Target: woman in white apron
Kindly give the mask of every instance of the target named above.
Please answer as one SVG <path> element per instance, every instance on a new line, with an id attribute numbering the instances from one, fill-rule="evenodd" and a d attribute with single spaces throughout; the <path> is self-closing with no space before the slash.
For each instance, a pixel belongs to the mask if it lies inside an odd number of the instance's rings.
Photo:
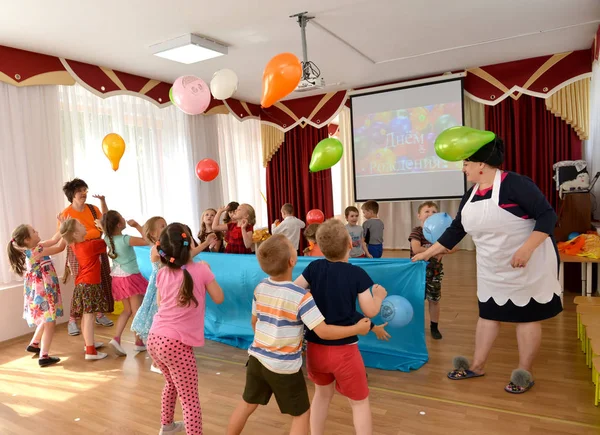
<path id="1" fill-rule="evenodd" d="M 519 368 L 512 373 L 511 380 L 505 388 L 506 392 L 518 394 L 526 392 L 534 385 L 532 367 L 540 346 L 542 330 L 540 321 L 554 317 L 562 311 L 561 290 L 557 277 L 558 255 L 552 235 L 556 221 L 556 214 L 544 196 L 531 179 L 512 172 L 505 172 L 499 169 L 504 159 L 504 145 L 500 139 L 496 138 L 483 146 L 464 161 L 463 171 L 468 180 L 476 184 L 462 199 L 456 218 L 441 238 L 424 253 L 414 256 L 412 261 L 427 260 L 434 256 L 448 252 L 467 234 L 472 236 L 476 249 L 477 273 L 477 293 L 479 304 L 479 319 L 477 324 L 474 357 L 471 363 L 461 356 L 454 359 L 455 370 L 447 374 L 451 380 L 460 380 L 483 376 L 486 361 L 499 331 L 501 322 L 517 323 L 516 332 L 519 351 Z"/>

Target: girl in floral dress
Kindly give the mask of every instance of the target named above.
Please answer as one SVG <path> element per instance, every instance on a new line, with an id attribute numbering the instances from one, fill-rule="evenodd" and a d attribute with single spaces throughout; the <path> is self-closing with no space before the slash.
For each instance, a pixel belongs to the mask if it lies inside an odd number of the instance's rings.
<path id="1" fill-rule="evenodd" d="M 165 218 L 156 216 L 149 219 L 143 226 L 143 233 L 146 240 L 153 245 L 150 252 L 150 258 L 152 266 L 152 271 L 143 301 L 135 316 L 131 326 L 132 331 L 142 338 L 143 342 L 147 341 L 148 336 L 154 316 L 158 310 L 156 298 L 156 276 L 160 265 L 159 256 L 156 249 L 156 243 L 159 239 L 160 235 L 167 225 Z M 151 367 L 151 371 L 159 372 L 158 368 L 153 365 Z"/>
<path id="2" fill-rule="evenodd" d="M 48 356 L 55 329 L 56 318 L 63 316 L 63 307 L 58 278 L 50 256 L 61 252 L 66 248 L 66 243 L 60 239 L 60 233 L 56 234 L 52 239 L 42 242 L 37 231 L 29 225 L 19 225 L 13 232 L 7 247 L 7 252 L 12 270 L 19 276 L 25 275 L 24 284 L 24 310 L 23 317 L 30 327 L 36 326 L 36 331 L 26 351 L 41 355 L 38 361 L 41 368 L 60 362 L 60 358 Z"/>

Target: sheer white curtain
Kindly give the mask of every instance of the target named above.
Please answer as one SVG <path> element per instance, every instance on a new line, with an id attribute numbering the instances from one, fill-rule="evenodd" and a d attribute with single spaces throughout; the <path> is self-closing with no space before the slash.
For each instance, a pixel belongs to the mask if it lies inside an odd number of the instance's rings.
<path id="1" fill-rule="evenodd" d="M 588 164 L 588 171 L 591 176 L 600 170 L 600 61 L 594 61 L 592 68 L 592 73 L 590 93 L 590 131 L 589 138 L 585 143 L 584 147 L 585 153 L 585 158 Z M 594 212 L 594 217 L 600 219 L 600 206 L 598 205 L 600 198 L 600 183 L 596 183 L 593 189 L 593 193 L 596 199 L 596 206 Z"/>
<path id="2" fill-rule="evenodd" d="M 384 249 L 410 249 L 408 238 L 413 227 L 420 225 L 417 218 L 418 208 L 420 201 L 407 201 L 403 202 L 380 202 L 379 216 L 385 224 L 384 237 Z M 344 220 L 343 212 L 347 206 L 354 205 L 360 209 L 359 204 L 354 203 L 354 193 L 352 159 L 352 135 L 349 109 L 345 107 L 340 113 L 339 118 L 340 139 L 344 145 L 344 154 L 339 164 L 340 168 L 340 175 L 339 179 L 334 178 L 334 184 L 341 183 L 341 205 L 339 218 Z M 480 129 L 484 128 L 484 106 L 465 97 L 465 125 Z M 458 211 L 460 200 L 442 200 L 437 202 L 440 210 L 454 217 Z M 463 249 L 473 250 L 474 246 L 471 239 L 468 235 L 458 246 Z"/>
<path id="3" fill-rule="evenodd" d="M 59 111 L 57 102 L 58 96 L 57 86 L 37 86 L 20 88 L 0 82 L 0 147 L 2 154 L 0 162 L 0 242 L 3 252 L 0 256 L 0 285 L 14 281 L 18 278 L 11 274 L 5 251 L 13 230 L 20 224 L 30 224 L 39 232 L 42 239 L 50 238 L 57 230 L 56 214 L 62 209 L 64 197 L 61 190 L 62 180 Z M 64 259 L 58 258 L 53 261 L 58 270 Z"/>
<path id="4" fill-rule="evenodd" d="M 193 147 L 200 142 L 216 143 L 216 135 L 213 131 L 213 138 L 201 138 L 191 126 L 210 124 L 204 117 L 189 117 L 174 107 L 159 109 L 148 101 L 132 96 L 117 96 L 106 99 L 101 99 L 80 86 L 59 86 L 62 141 L 63 152 L 66 156 L 63 175 L 66 180 L 75 177 L 83 178 L 90 187 L 90 193 L 105 194 L 109 208 L 117 210 L 126 218 L 134 218 L 142 224 L 148 218 L 155 215 L 163 216 L 169 222 L 180 221 L 197 230 L 201 212 L 199 193 L 203 193 L 194 174 L 198 155 Z M 117 172 L 113 171 L 102 150 L 102 138 L 109 133 L 116 133 L 122 136 L 126 144 L 126 150 Z M 202 134 L 208 135 L 200 128 Z"/>
<path id="5" fill-rule="evenodd" d="M 240 203 L 247 203 L 253 206 L 256 212 L 256 228 L 266 227 L 268 223 L 266 203 L 262 196 L 266 196 L 266 171 L 262 164 L 262 150 L 260 121 L 254 120 L 238 121 L 233 115 L 216 115 L 218 126 L 218 151 L 221 170 L 221 181 L 223 188 L 224 202 L 236 201 Z"/>

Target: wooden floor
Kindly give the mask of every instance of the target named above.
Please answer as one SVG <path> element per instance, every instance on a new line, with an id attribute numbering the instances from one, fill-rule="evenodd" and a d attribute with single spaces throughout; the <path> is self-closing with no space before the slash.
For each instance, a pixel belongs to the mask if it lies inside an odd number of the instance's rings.
<path id="1" fill-rule="evenodd" d="M 453 355 L 472 355 L 477 314 L 474 253 L 460 252 L 446 258 L 440 329 L 445 337 L 440 341 L 427 341 L 431 361 L 418 371 L 409 373 L 391 372 L 368 369 L 375 434 L 409 434 L 600 434 L 600 409 L 593 406 L 593 386 L 576 338 L 575 313 L 571 294 L 565 297 L 565 312 L 544 324 L 544 337 L 535 372 L 536 386 L 525 395 L 509 395 L 502 390 L 518 360 L 514 328 L 509 325 L 503 328 L 490 358 L 485 377 L 462 381 L 451 381 L 446 378 Z M 36 360 L 24 351 L 29 339 L 25 337 L 0 344 L 0 434 L 157 434 L 159 426 L 162 377 L 149 371 L 150 361 L 145 353 L 118 358 L 109 350 L 109 357 L 101 361 L 87 362 L 83 360 L 82 338 L 67 336 L 65 324 L 57 329 L 52 353 L 64 359 L 59 365 L 40 370 Z M 222 434 L 244 387 L 246 353 L 241 350 L 209 341 L 197 354 L 205 434 Z M 259 409 L 250 420 L 244 433 L 266 435 L 287 433 L 290 418 L 280 415 L 274 400 L 267 406 Z M 327 428 L 328 435 L 353 433 L 349 404 L 337 394 L 330 410 Z M 97 339 L 107 342 L 111 336 L 111 328 L 97 327 Z M 124 338 L 125 348 L 132 348 L 132 337 L 129 332 Z M 182 418 L 179 406 L 176 417 Z M 401 257 L 406 253 L 390 253 Z"/>

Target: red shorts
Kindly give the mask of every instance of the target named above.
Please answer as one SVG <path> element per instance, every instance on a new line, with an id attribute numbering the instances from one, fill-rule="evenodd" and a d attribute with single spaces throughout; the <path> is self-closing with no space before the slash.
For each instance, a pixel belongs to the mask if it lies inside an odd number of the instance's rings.
<path id="1" fill-rule="evenodd" d="M 334 346 L 323 345 L 308 342 L 307 351 L 307 369 L 309 378 L 317 385 L 323 386 L 328 385 L 335 381 L 337 391 L 344 396 L 352 400 L 357 401 L 366 399 L 369 395 L 366 370 L 357 344 Z"/>

